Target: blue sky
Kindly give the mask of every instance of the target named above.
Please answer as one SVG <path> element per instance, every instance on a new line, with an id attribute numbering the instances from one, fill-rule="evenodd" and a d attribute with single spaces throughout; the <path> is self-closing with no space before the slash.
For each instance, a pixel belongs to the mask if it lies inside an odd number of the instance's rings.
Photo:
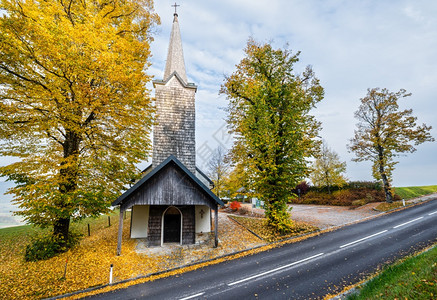
<path id="1" fill-rule="evenodd" d="M 317 1 L 269 0 L 229 0 L 213 1 L 179 0 L 178 11 L 188 79 L 198 85 L 196 97 L 196 140 L 198 152 L 197 163 L 202 168 L 207 160 L 209 151 L 221 144 L 230 147 L 231 141 L 225 130 L 225 113 L 221 108 L 226 106 L 226 98 L 217 94 L 225 74 L 231 74 L 244 55 L 243 50 L 250 36 L 261 42 L 270 41 L 277 48 L 288 44 L 290 49 L 301 52 L 297 71 L 302 71 L 306 65 L 311 65 L 325 90 L 325 98 L 313 112 L 323 127 L 321 134 L 331 148 L 339 154 L 342 160 L 347 162 L 347 177 L 352 180 L 371 180 L 371 163 L 357 163 L 350 161 L 354 154 L 348 153 L 346 145 L 353 134 L 356 121 L 353 115 L 359 105 L 359 98 L 365 96 L 368 88 L 379 87 L 395 91 L 404 88 L 414 95 L 401 101 L 401 108 L 412 108 L 420 123 L 433 126 L 432 135 L 437 138 L 436 98 L 437 94 L 437 1 L 405 0 L 344 1 L 336 0 Z M 408 186 L 437 184 L 437 143 L 429 143 L 418 146 L 418 151 L 401 158 L 393 175 L 394 186 Z M 159 0 L 155 3 L 156 12 L 160 15 L 162 24 L 154 29 L 154 41 L 152 45 L 152 65 L 147 71 L 158 79 L 162 79 L 174 10 L 171 6 L 175 1 Z M 0 164 L 7 164 L 8 158 L 0 158 Z M 1 185 L 0 194 L 5 192 Z"/>
<path id="2" fill-rule="evenodd" d="M 360 98 L 365 96 L 368 88 L 379 87 L 395 91 L 403 88 L 412 93 L 411 97 L 401 100 L 400 108 L 412 108 L 420 123 L 433 126 L 432 135 L 437 138 L 437 118 L 435 113 L 437 92 L 437 1 L 344 1 L 234 0 L 210 1 L 180 0 L 178 10 L 188 80 L 198 84 L 196 99 L 196 141 L 198 150 L 197 163 L 202 167 L 209 148 L 213 149 L 222 143 L 230 147 L 230 141 L 223 131 L 225 112 L 219 108 L 226 106 L 226 98 L 218 93 L 225 74 L 231 74 L 244 55 L 243 50 L 250 36 L 261 42 L 271 42 L 277 48 L 287 46 L 294 51 L 301 51 L 300 60 L 295 71 L 302 71 L 306 65 L 311 65 L 325 90 L 325 98 L 312 112 L 323 125 L 321 135 L 331 148 L 339 154 L 342 160 L 347 162 L 347 177 L 352 180 L 371 180 L 371 163 L 356 163 L 351 161 L 353 154 L 347 151 L 346 145 L 353 136 L 356 122 L 354 114 L 360 103 Z M 437 184 L 435 172 L 437 168 L 437 143 L 426 143 L 417 147 L 417 152 L 400 158 L 393 175 L 394 186 L 425 185 Z M 154 42 L 152 46 L 152 66 L 148 71 L 158 79 L 162 79 L 174 9 L 171 5 L 175 1 L 157 1 L 154 8 L 161 18 L 161 25 L 156 29 Z"/>

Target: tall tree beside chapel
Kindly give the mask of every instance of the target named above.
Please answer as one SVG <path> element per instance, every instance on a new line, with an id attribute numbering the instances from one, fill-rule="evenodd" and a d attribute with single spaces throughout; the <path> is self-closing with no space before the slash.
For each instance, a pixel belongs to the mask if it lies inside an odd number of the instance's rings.
<path id="1" fill-rule="evenodd" d="M 249 188 L 255 191 L 256 195 L 265 201 L 268 224 L 283 232 L 287 232 L 292 224 L 286 209 L 286 203 L 292 195 L 292 191 L 296 184 L 308 175 L 308 163 L 307 158 L 315 154 L 318 143 L 316 139 L 321 124 L 309 113 L 316 103 L 323 99 L 324 91 L 309 65 L 301 75 L 294 70 L 299 54 L 287 49 L 275 49 L 268 43 L 260 44 L 250 39 L 245 50 L 245 56 L 236 67 L 236 71 L 226 79 L 221 89 L 221 93 L 226 94 L 229 101 L 227 108 L 227 121 L 231 132 L 235 134 L 235 141 L 232 151 L 232 159 L 235 164 L 242 164 L 247 172 Z"/>
<path id="2" fill-rule="evenodd" d="M 346 179 L 344 175 L 346 171 L 346 162 L 341 162 L 338 154 L 334 150 L 330 149 L 325 141 L 323 140 L 320 153 L 317 156 L 312 166 L 312 170 L 310 176 L 311 181 L 315 186 L 322 187 L 327 187 L 329 194 L 331 186 L 342 186 L 346 183 Z"/>
<path id="3" fill-rule="evenodd" d="M 70 219 L 88 216 L 95 216 L 106 211 L 111 201 L 137 173 L 136 163 L 147 158 L 150 145 L 149 135 L 151 130 L 153 109 L 149 92 L 144 86 L 151 78 L 143 72 L 149 66 L 151 29 L 160 19 L 152 12 L 153 4 L 152 0 L 126 1 L 59 1 L 55 0 L 39 1 L 22 1 L 2 0 L 1 6 L 4 11 L 0 19 L 0 139 L 0 155 L 18 158 L 16 162 L 0 168 L 0 174 L 16 182 L 17 186 L 10 190 L 26 221 L 44 227 L 53 227 L 53 233 L 64 241 L 68 239 Z"/>
<path id="4" fill-rule="evenodd" d="M 231 167 L 229 162 L 226 156 L 226 151 L 222 146 L 218 146 L 213 152 L 211 157 L 207 165 L 208 169 L 208 174 L 210 178 L 214 183 L 214 187 L 213 191 L 219 198 L 224 197 L 226 189 L 226 181 L 230 175 Z"/>
<path id="5" fill-rule="evenodd" d="M 391 92 L 386 89 L 374 88 L 368 90 L 367 96 L 361 99 L 361 104 L 355 114 L 355 116 L 358 120 L 357 127 L 354 138 L 350 140 L 349 148 L 357 156 L 352 160 L 357 161 L 369 161 L 373 162 L 372 173 L 376 180 L 382 180 L 387 202 L 393 202 L 393 197 L 391 188 L 392 174 L 395 165 L 399 162 L 394 159 L 404 153 L 411 153 L 416 151 L 416 146 L 425 142 L 434 140 L 430 133 L 432 127 L 425 124 L 417 125 L 417 117 L 412 116 L 412 109 L 399 110 L 398 100 L 412 95 L 402 89 L 397 92 Z"/>

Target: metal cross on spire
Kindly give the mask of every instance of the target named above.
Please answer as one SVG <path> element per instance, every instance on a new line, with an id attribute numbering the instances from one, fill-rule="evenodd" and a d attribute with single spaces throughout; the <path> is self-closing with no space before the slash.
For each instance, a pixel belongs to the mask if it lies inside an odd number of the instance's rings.
<path id="1" fill-rule="evenodd" d="M 177 5 L 176 1 L 174 5 L 170 5 L 175 8 L 175 13 L 173 14 L 177 15 L 177 7 L 181 6 L 179 5 Z"/>

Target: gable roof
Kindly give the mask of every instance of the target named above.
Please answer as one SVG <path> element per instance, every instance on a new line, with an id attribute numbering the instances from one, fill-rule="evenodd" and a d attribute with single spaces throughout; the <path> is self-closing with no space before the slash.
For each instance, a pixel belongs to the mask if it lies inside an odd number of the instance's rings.
<path id="1" fill-rule="evenodd" d="M 200 168 L 196 166 L 195 168 L 196 170 L 199 174 L 203 178 L 211 185 L 214 187 L 214 183 Z M 149 165 L 141 171 L 141 173 L 147 175 L 152 169 L 153 164 L 151 164 Z M 195 177 L 199 179 L 197 175 Z"/>
<path id="2" fill-rule="evenodd" d="M 166 85 L 173 77 L 177 77 L 176 78 L 181 85 L 185 88 L 194 89 L 196 92 L 197 90 L 197 86 L 193 83 L 186 83 L 177 72 L 178 71 L 174 71 L 173 73 L 164 80 L 154 80 L 152 81 L 154 89 L 155 87 L 156 89 L 156 85 Z"/>
<path id="3" fill-rule="evenodd" d="M 162 170 L 168 165 L 173 165 L 181 170 L 194 184 L 197 189 L 207 195 L 208 199 L 209 198 L 219 205 L 224 205 L 224 203 L 207 187 L 191 172 L 190 172 L 175 156 L 171 155 L 159 165 L 151 171 L 114 201 L 111 206 L 122 205 L 124 201 L 128 200 L 130 195 L 131 195 L 138 190 L 147 182 L 154 177 Z"/>
<path id="4" fill-rule="evenodd" d="M 214 183 L 201 169 L 196 166 L 196 171 L 207 181 L 214 187 Z"/>

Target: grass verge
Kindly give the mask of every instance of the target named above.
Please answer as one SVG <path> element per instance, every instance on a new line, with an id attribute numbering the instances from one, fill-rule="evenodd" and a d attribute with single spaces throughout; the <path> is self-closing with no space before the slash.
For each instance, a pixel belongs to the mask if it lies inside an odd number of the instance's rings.
<path id="1" fill-rule="evenodd" d="M 437 185 L 433 185 L 431 186 L 424 186 L 404 187 L 395 187 L 395 193 L 401 197 L 401 198 L 406 200 L 434 193 L 437 193 Z"/>
<path id="2" fill-rule="evenodd" d="M 348 300 L 373 299 L 437 299 L 437 246 L 434 246 L 433 248 L 417 256 L 409 258 L 402 262 L 387 268 L 379 275 L 368 282 L 360 289 L 358 294 L 349 295 Z"/>
<path id="3" fill-rule="evenodd" d="M 306 223 L 293 221 L 294 225 L 290 234 L 282 235 L 276 232 L 267 226 L 265 226 L 266 218 L 253 218 L 237 216 L 228 216 L 248 229 L 253 232 L 264 240 L 268 242 L 273 242 L 282 240 L 288 238 L 306 233 L 311 232 L 318 230 L 318 228 Z"/>
<path id="4" fill-rule="evenodd" d="M 398 187 L 394 188 L 396 195 L 405 200 L 411 199 L 435 193 L 437 193 L 437 184 L 432 186 L 427 186 L 405 187 Z M 398 208 L 403 206 L 403 201 L 395 201 L 391 203 L 383 202 L 375 207 L 376 210 L 381 211 L 387 211 Z"/>
<path id="5" fill-rule="evenodd" d="M 393 209 L 398 208 L 403 206 L 403 202 L 401 201 L 396 201 L 391 203 L 383 202 L 379 204 L 375 207 L 375 210 L 382 211 L 388 211 Z"/>

